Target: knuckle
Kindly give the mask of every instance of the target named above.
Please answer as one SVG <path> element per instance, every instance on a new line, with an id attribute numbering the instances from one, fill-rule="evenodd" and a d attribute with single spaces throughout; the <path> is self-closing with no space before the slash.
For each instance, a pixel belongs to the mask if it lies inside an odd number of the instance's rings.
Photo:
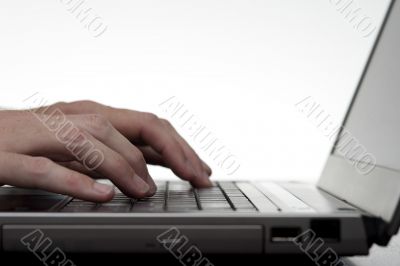
<path id="1" fill-rule="evenodd" d="M 52 162 L 50 159 L 43 157 L 34 157 L 32 158 L 27 158 L 22 160 L 23 165 L 26 167 L 27 172 L 31 175 L 36 177 L 46 175 L 50 170 L 51 164 L 52 166 Z"/>
<path id="2" fill-rule="evenodd" d="M 173 128 L 173 126 L 171 122 L 169 120 L 165 119 L 161 119 L 162 123 L 167 126 Z"/>
<path id="3" fill-rule="evenodd" d="M 54 103 L 53 106 L 59 108 L 63 109 L 61 108 L 68 106 L 69 103 L 62 101 L 61 101 Z"/>
<path id="4" fill-rule="evenodd" d="M 139 150 L 136 150 L 133 152 L 132 153 L 131 157 L 130 157 L 133 162 L 137 164 L 138 163 L 142 164 L 146 164 L 146 163 L 145 159 L 143 155 Z"/>
<path id="5" fill-rule="evenodd" d="M 152 113 L 145 112 L 141 115 L 143 115 L 144 120 L 148 122 L 149 123 L 155 123 L 159 122 L 160 119 L 157 117 L 158 116 Z"/>
<path id="6" fill-rule="evenodd" d="M 87 120 L 90 126 L 94 128 L 95 129 L 101 129 L 110 127 L 111 123 L 109 122 L 107 118 L 99 114 L 90 114 L 92 115 L 87 115 Z"/>
<path id="7" fill-rule="evenodd" d="M 78 147 L 83 145 L 87 140 L 87 134 L 85 130 L 77 128 L 74 133 L 73 135 L 69 135 L 67 138 L 68 142 L 69 142 L 68 144 L 74 147 Z"/>
<path id="8" fill-rule="evenodd" d="M 106 134 L 109 133 L 112 126 L 109 120 L 105 117 L 101 115 L 97 114 L 89 114 L 91 115 L 87 115 L 86 120 L 88 125 L 94 132 L 102 134 Z"/>
<path id="9" fill-rule="evenodd" d="M 127 161 L 120 155 L 118 154 L 115 155 L 112 165 L 116 173 L 118 170 L 118 175 L 129 175 L 131 170 L 131 168 Z"/>
<path id="10" fill-rule="evenodd" d="M 73 172 L 68 172 L 64 177 L 65 181 L 65 185 L 69 188 L 74 190 L 78 190 L 82 187 L 81 184 L 81 180 L 77 174 Z"/>
<path id="11" fill-rule="evenodd" d="M 80 101 L 76 101 L 71 103 L 75 105 L 76 105 L 80 107 L 95 107 L 99 105 L 97 102 L 89 100 L 82 100 Z"/>
<path id="12" fill-rule="evenodd" d="M 68 109 L 74 112 L 75 114 L 78 110 L 78 113 L 86 113 L 97 112 L 102 109 L 103 105 L 94 101 L 88 100 L 82 100 L 78 101 L 75 101 L 68 104 Z"/>

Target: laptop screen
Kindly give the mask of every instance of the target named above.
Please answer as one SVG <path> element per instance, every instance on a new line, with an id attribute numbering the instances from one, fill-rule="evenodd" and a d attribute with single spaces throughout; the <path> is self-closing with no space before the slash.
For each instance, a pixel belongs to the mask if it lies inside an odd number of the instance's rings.
<path id="1" fill-rule="evenodd" d="M 342 131 L 339 136 L 335 147 L 333 153 L 356 161 L 361 161 L 370 164 L 369 166 L 361 165 L 359 170 L 366 173 L 373 170 L 374 164 L 378 166 L 395 170 L 400 171 L 400 35 L 399 31 L 400 21 L 400 5 L 398 1 L 394 5 L 371 58 L 346 119 Z"/>

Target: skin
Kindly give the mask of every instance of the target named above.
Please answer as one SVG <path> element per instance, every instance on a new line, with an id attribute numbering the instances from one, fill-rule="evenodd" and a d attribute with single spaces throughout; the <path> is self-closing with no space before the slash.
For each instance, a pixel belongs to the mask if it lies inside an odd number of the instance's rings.
<path id="1" fill-rule="evenodd" d="M 84 200 L 96 202 L 107 202 L 113 198 L 115 191 L 114 187 L 96 182 L 96 178 L 108 178 L 120 190 L 129 197 L 140 198 L 152 196 L 156 191 L 156 186 L 148 171 L 147 164 L 159 165 L 170 168 L 178 177 L 189 182 L 196 187 L 208 187 L 212 185 L 210 180 L 211 170 L 209 166 L 201 160 L 195 152 L 166 119 L 159 118 L 153 114 L 124 109 L 114 108 L 90 101 L 79 101 L 68 103 L 58 103 L 42 108 L 25 111 L 0 111 L 0 186 L 5 184 L 18 187 L 39 189 L 72 196 Z M 90 141 L 94 149 L 99 150 L 105 159 L 94 169 L 89 169 L 82 159 L 73 154 L 62 141 L 42 121 L 52 121 L 55 111 L 60 112 L 64 118 L 72 123 L 76 134 L 66 134 L 61 139 L 78 147 L 83 147 L 85 141 Z"/>

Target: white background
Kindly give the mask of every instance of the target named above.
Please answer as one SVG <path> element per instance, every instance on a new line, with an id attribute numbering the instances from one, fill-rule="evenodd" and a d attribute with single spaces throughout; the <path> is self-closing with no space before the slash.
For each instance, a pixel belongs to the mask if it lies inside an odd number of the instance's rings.
<path id="1" fill-rule="evenodd" d="M 101 37 L 95 39 L 66 8 L 60 0 L 16 1 L 1 1 L 0 6 L 0 106 L 24 107 L 23 99 L 38 92 L 50 102 L 89 99 L 112 105 L 153 112 L 165 116 L 158 104 L 174 95 L 213 132 L 237 158 L 242 167 L 235 175 L 229 176 L 217 167 L 214 161 L 202 151 L 197 143 L 191 143 L 214 169 L 214 178 L 272 179 L 276 180 L 297 179 L 314 182 L 318 178 L 332 143 L 293 105 L 308 96 L 313 96 L 338 123 L 342 119 L 365 63 L 376 34 L 365 39 L 335 8 L 331 0 L 211 1 L 168 0 L 136 1 L 85 1 L 102 18 L 109 28 Z M 359 0 L 355 4 L 379 27 L 389 1 Z M 153 177 L 172 177 L 168 171 L 153 169 Z"/>

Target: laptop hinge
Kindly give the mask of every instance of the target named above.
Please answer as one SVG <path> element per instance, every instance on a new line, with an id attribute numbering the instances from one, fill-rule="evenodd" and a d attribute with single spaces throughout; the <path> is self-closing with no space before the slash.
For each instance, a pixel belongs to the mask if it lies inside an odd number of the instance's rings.
<path id="1" fill-rule="evenodd" d="M 391 238 L 391 236 L 388 232 L 389 224 L 382 219 L 377 217 L 369 216 L 365 216 L 364 215 L 363 220 L 365 227 L 367 238 L 369 248 L 370 247 L 374 244 L 376 244 L 380 246 L 387 246 Z"/>

